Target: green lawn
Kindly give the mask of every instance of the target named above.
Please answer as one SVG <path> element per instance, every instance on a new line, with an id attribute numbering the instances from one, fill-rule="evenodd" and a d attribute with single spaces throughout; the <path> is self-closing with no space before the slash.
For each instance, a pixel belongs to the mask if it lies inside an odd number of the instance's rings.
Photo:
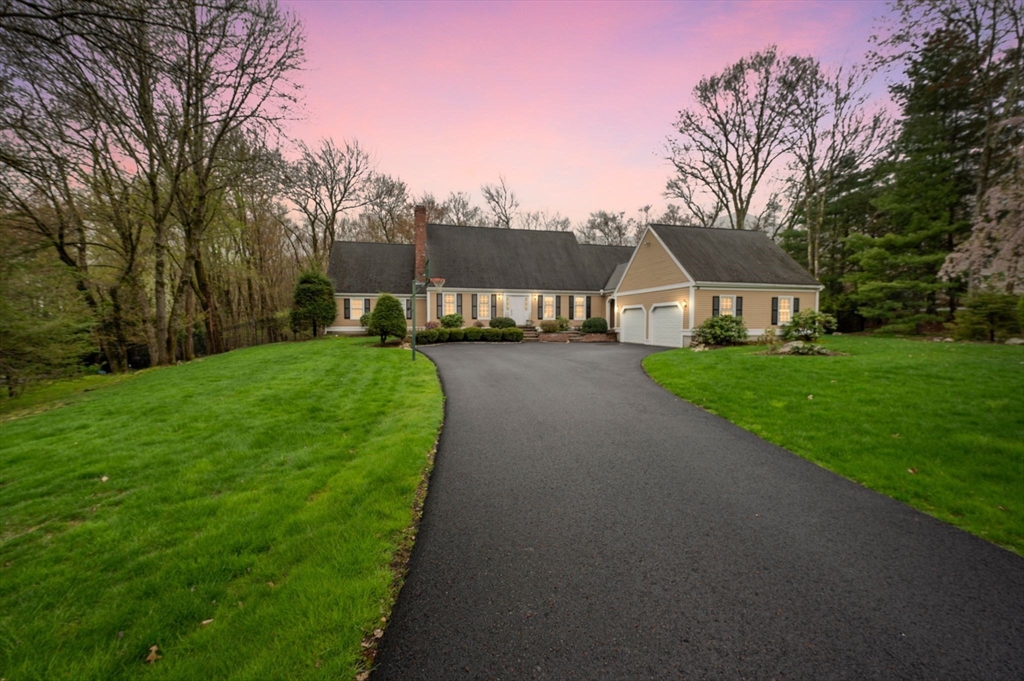
<path id="1" fill-rule="evenodd" d="M 390 562 L 413 517 L 413 500 L 442 420 L 443 398 L 433 365 L 424 359 L 411 364 L 408 352 L 370 347 L 372 339 L 332 339 L 245 349 L 175 367 L 147 371 L 91 392 L 57 391 L 65 405 L 36 415 L 9 415 L 0 427 L 0 679 L 352 679 L 361 661 L 361 638 L 380 625 L 395 584 Z M 151 666 L 144 661 L 153 644 L 163 657 Z"/>
<path id="2" fill-rule="evenodd" d="M 760 347 L 743 347 L 696 353 L 684 349 L 651 355 L 643 363 L 650 376 L 668 390 L 811 461 L 980 536 L 1024 554 L 1024 347 L 932 342 L 904 339 L 842 336 L 828 338 L 823 344 L 850 356 L 763 356 Z"/>

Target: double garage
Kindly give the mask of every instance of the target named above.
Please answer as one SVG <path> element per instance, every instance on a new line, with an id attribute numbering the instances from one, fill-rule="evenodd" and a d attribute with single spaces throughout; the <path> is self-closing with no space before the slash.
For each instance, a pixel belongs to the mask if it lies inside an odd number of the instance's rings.
<path id="1" fill-rule="evenodd" d="M 677 302 L 653 305 L 650 311 L 641 306 L 624 308 L 621 313 L 620 326 L 620 337 L 622 342 L 643 344 L 648 342 L 647 334 L 649 317 L 650 338 L 648 344 L 667 347 L 683 347 L 683 309 Z"/>

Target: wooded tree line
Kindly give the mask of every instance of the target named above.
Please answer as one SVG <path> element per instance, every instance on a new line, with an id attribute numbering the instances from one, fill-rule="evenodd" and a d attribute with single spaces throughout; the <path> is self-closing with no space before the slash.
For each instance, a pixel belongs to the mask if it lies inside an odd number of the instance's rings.
<path id="1" fill-rule="evenodd" d="M 632 214 L 599 209 L 578 225 L 557 213 L 524 210 L 506 178 L 479 187 L 480 206 L 465 192 L 414 194 L 401 178 L 379 171 L 370 151 L 356 140 L 289 141 L 286 124 L 303 115 L 296 76 L 304 61 L 302 25 L 272 0 L 2 0 L 0 21 L 0 372 L 11 382 L 80 364 L 91 352 L 115 371 L 291 337 L 289 311 L 300 272 L 324 270 L 335 239 L 411 243 L 414 204 L 427 205 L 429 221 L 506 228 L 573 230 L 584 242 L 628 245 L 649 222 L 762 230 L 777 240 L 826 285 L 822 306 L 851 323 L 863 319 L 903 330 L 950 318 L 969 284 L 1016 292 L 1023 288 L 1022 183 L 1021 7 L 1018 0 L 895 0 L 866 67 L 837 68 L 768 47 L 700 81 L 677 121 L 667 155 L 675 171 L 666 192 L 675 201 L 659 216 L 647 205 Z M 898 114 L 870 101 L 865 89 L 871 73 L 884 68 L 899 76 L 891 91 Z"/>
<path id="2" fill-rule="evenodd" d="M 785 56 L 770 46 L 701 81 L 694 91 L 694 105 L 680 113 L 667 154 L 676 171 L 667 186 L 667 194 L 681 199 L 694 225 L 765 230 L 825 285 L 821 306 L 853 329 L 865 323 L 891 331 L 916 332 L 952 320 L 968 289 L 992 289 L 1009 295 L 1024 293 L 1024 184 L 1021 161 L 1024 150 L 1024 93 L 1022 89 L 1022 6 L 1019 0 L 896 0 L 874 40 L 868 63 L 855 69 L 827 67 L 811 57 Z M 893 115 L 870 102 L 864 87 L 878 71 L 896 78 L 889 91 L 898 112 Z M 765 209 L 755 215 L 751 208 L 760 196 Z"/>

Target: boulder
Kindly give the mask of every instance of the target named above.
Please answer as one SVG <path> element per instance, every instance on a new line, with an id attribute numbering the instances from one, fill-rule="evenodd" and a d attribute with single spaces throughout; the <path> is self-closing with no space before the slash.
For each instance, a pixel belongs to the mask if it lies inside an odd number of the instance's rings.
<path id="1" fill-rule="evenodd" d="M 1006 339 L 1005 344 L 1010 345 L 1024 345 L 1024 339 L 1016 337 Z"/>

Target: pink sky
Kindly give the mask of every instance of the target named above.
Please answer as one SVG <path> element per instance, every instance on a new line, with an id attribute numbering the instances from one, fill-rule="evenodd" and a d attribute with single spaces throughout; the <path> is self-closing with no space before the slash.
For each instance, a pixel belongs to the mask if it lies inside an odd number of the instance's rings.
<path id="1" fill-rule="evenodd" d="M 815 55 L 826 64 L 850 64 L 862 60 L 876 19 L 885 13 L 885 4 L 871 0 L 816 2 L 519 2 L 375 2 L 371 3 L 283 0 L 306 23 L 308 69 L 302 76 L 308 118 L 291 126 L 292 134 L 310 143 L 321 137 L 356 139 L 373 153 L 379 171 L 402 177 L 416 195 L 428 190 L 441 200 L 451 191 L 469 191 L 481 205 L 479 186 L 504 176 L 519 198 L 523 210 L 557 211 L 577 222 L 595 210 L 624 211 L 631 216 L 644 203 L 660 210 L 667 201 L 662 195 L 671 170 L 662 151 L 678 110 L 688 105 L 692 88 L 702 76 L 716 72 L 742 56 L 775 42 L 786 52 Z"/>

